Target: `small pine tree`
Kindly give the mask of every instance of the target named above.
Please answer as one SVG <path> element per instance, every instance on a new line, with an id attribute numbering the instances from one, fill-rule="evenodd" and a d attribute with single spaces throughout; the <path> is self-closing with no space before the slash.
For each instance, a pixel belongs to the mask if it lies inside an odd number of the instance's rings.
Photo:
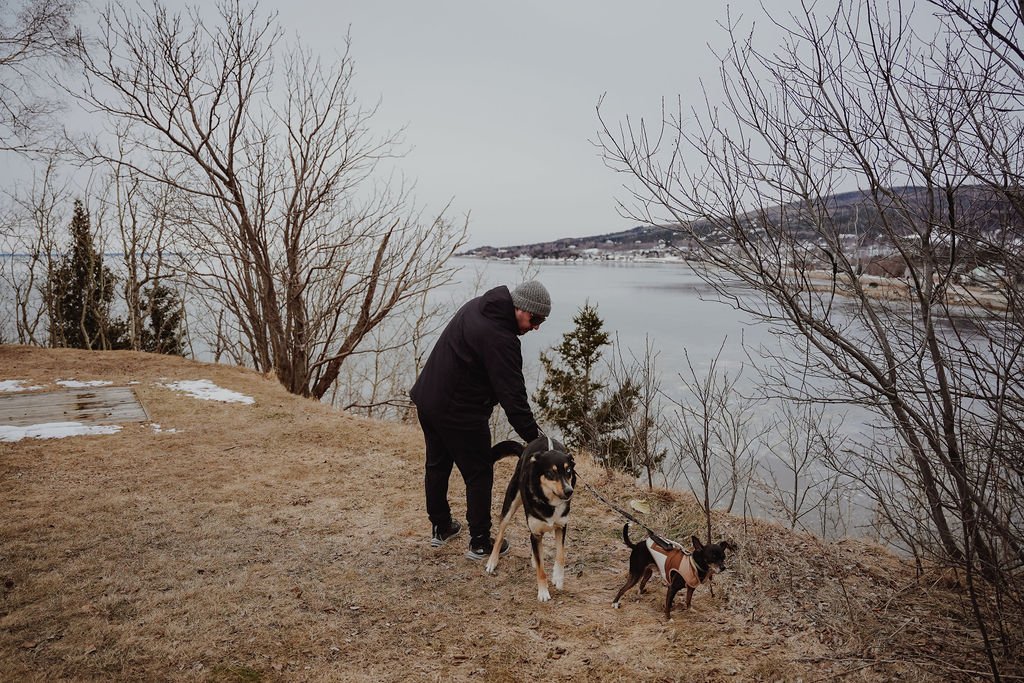
<path id="1" fill-rule="evenodd" d="M 562 343 L 552 349 L 556 355 L 541 353 L 540 360 L 545 372 L 544 382 L 534 397 L 542 417 L 554 423 L 560 430 L 567 445 L 589 451 L 610 466 L 629 471 L 636 469 L 631 463 L 628 443 L 620 433 L 635 408 L 638 389 L 629 379 L 619 386 L 611 388 L 597 376 L 597 367 L 602 358 L 602 349 L 611 343 L 595 307 L 587 302 L 574 317 L 575 329 L 563 335 Z"/>
<path id="2" fill-rule="evenodd" d="M 76 199 L 70 229 L 72 243 L 69 251 L 48 278 L 48 289 L 50 294 L 51 342 L 52 346 L 92 349 L 107 349 L 120 347 L 122 343 L 118 325 L 110 319 L 110 308 L 116 285 L 116 276 L 103 264 L 102 255 L 95 248 L 89 215 L 81 201 Z"/>

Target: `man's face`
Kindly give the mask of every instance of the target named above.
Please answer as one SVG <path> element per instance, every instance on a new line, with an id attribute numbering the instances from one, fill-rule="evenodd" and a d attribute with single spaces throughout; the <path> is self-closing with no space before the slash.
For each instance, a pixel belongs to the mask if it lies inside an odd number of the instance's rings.
<path id="1" fill-rule="evenodd" d="M 534 329 L 538 329 L 545 320 L 545 316 L 540 316 L 517 308 L 515 311 L 518 328 L 518 334 L 521 336 Z"/>

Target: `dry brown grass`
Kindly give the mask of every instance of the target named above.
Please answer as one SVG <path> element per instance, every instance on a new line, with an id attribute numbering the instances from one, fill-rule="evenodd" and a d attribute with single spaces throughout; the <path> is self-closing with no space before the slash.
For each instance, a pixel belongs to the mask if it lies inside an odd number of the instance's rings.
<path id="1" fill-rule="evenodd" d="M 954 588 L 915 581 L 911 569 L 881 549 L 857 542 L 829 544 L 764 523 L 721 517 L 715 526 L 742 547 L 730 570 L 716 579 L 716 598 L 699 589 L 689 613 L 677 606 L 672 623 L 662 620 L 660 586 L 614 610 L 609 604 L 625 575 L 628 552 L 619 539 L 623 519 L 581 489 L 573 509 L 566 588 L 546 604 L 537 604 L 524 527 L 509 531 L 513 549 L 493 577 L 463 557 L 465 534 L 444 549 L 429 548 L 422 493 L 422 442 L 415 427 L 359 419 L 289 395 L 273 380 L 248 371 L 136 353 L 93 353 L 0 346 L 0 379 L 22 379 L 49 386 L 57 377 L 132 382 L 153 421 L 178 432 L 156 432 L 148 425 L 128 425 L 119 434 L 0 444 L 0 486 L 4 509 L 0 527 L 0 680 L 180 680 L 225 681 L 322 680 L 763 680 L 927 680 L 968 677 L 985 668 Z M 697 514 L 683 497 L 664 492 L 647 494 L 583 461 L 582 477 L 624 505 L 639 495 L 651 499 L 651 521 L 682 539 L 697 528 Z M 158 385 L 164 378 L 209 380 L 257 399 L 252 406 L 199 401 Z M 454 476 L 451 495 L 457 515 L 464 507 L 460 478 Z M 501 462 L 495 488 L 500 492 L 513 464 Z"/>

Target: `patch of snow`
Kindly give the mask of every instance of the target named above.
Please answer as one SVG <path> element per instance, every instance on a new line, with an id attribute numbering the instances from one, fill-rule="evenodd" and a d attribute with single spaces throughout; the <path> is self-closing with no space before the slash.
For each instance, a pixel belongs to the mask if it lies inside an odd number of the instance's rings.
<path id="1" fill-rule="evenodd" d="M 224 402 L 234 402 L 248 404 L 256 403 L 253 398 L 240 393 L 218 387 L 209 380 L 180 381 L 173 382 L 161 385 L 173 390 L 183 392 L 201 400 L 214 400 Z"/>
<path id="2" fill-rule="evenodd" d="M 0 425 L 0 442 L 15 442 L 26 438 L 47 439 L 63 438 L 74 436 L 110 434 L 117 433 L 123 428 L 119 425 L 88 426 L 78 422 L 58 422 L 56 423 L 42 423 L 23 427 L 7 425 Z"/>
<path id="3" fill-rule="evenodd" d="M 114 382 L 103 380 L 82 381 L 71 379 L 65 380 L 60 378 L 56 383 L 67 388 L 80 388 L 95 387 L 111 385 Z"/>
<path id="4" fill-rule="evenodd" d="M 44 387 L 38 385 L 26 386 L 24 380 L 0 380 L 0 392 L 11 393 L 26 391 L 31 391 L 43 389 Z"/>
<path id="5" fill-rule="evenodd" d="M 156 423 L 150 423 L 150 426 L 155 433 L 176 433 L 179 431 L 175 428 L 170 428 L 166 429 L 162 428 L 160 424 Z"/>

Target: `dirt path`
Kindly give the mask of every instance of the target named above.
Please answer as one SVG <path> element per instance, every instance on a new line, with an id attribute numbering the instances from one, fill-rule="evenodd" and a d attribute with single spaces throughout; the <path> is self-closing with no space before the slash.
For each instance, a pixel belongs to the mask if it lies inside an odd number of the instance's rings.
<path id="1" fill-rule="evenodd" d="M 829 546 L 766 524 L 721 518 L 716 527 L 742 547 L 730 570 L 716 580 L 716 598 L 699 589 L 689 613 L 677 608 L 673 622 L 662 619 L 660 586 L 614 611 L 609 602 L 625 576 L 627 552 L 620 539 L 622 519 L 585 494 L 573 506 L 566 587 L 548 604 L 537 603 L 525 527 L 511 530 L 512 551 L 492 577 L 464 556 L 465 534 L 443 549 L 430 548 L 422 497 L 422 442 L 416 428 L 343 416 L 315 402 L 290 396 L 272 380 L 249 371 L 142 354 L 59 351 L 0 346 L 0 380 L 20 379 L 52 389 L 57 378 L 100 379 L 133 386 L 155 424 L 125 425 L 119 434 L 0 443 L 0 488 L 4 509 L 0 529 L 0 680 L 509 680 L 813 680 L 856 669 L 846 680 L 928 680 L 935 672 L 924 657 L 915 665 L 897 663 L 921 647 L 950 646 L 936 624 L 953 632 L 955 622 L 903 626 L 899 639 L 888 637 L 903 622 L 907 602 L 932 603 L 897 560 L 869 545 L 848 543 Z M 170 380 L 202 378 L 257 399 L 252 406 L 198 400 L 162 386 Z M 695 511 L 668 493 L 651 495 L 652 521 L 677 531 L 698 527 Z M 583 460 L 580 473 L 622 503 L 644 493 Z M 465 511 L 461 482 L 456 474 L 450 495 L 457 517 Z M 513 463 L 500 463 L 495 490 L 503 488 Z M 898 592 L 902 603 L 889 614 L 885 601 Z"/>

